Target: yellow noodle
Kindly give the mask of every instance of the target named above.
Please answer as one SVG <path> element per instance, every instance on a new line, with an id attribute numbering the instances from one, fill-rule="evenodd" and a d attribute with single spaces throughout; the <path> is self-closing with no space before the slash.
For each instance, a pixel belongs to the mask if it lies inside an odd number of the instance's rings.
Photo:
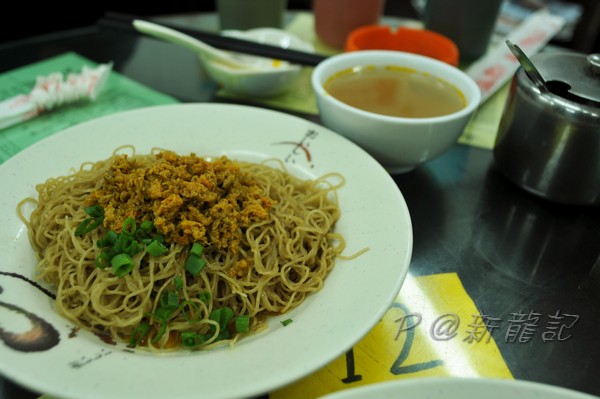
<path id="1" fill-rule="evenodd" d="M 107 160 L 84 164 L 70 175 L 51 179 L 37 186 L 38 199 L 24 199 L 19 207 L 19 215 L 28 226 L 30 240 L 39 258 L 37 269 L 39 278 L 56 286 L 56 309 L 63 315 L 79 326 L 109 334 L 117 340 L 127 341 L 142 320 L 150 320 L 153 334 L 160 328 L 160 322 L 149 316 L 156 311 L 161 293 L 175 290 L 174 280 L 178 275 L 184 285 L 180 292 L 180 301 L 188 304 L 177 310 L 170 320 L 165 334 L 155 343 L 145 342 L 152 349 L 163 349 L 172 345 L 183 330 L 206 334 L 211 325 L 217 328 L 205 345 L 211 347 L 219 333 L 218 324 L 208 318 L 212 310 L 226 306 L 231 308 L 236 315 L 249 315 L 252 333 L 263 329 L 265 315 L 287 312 L 301 304 L 307 295 L 321 289 L 326 278 L 345 245 L 342 235 L 332 231 L 340 215 L 336 192 L 345 182 L 340 174 L 330 174 L 312 181 L 303 181 L 293 177 L 280 166 L 273 168 L 264 164 L 238 163 L 242 172 L 251 176 L 268 196 L 277 202 L 270 208 L 267 220 L 254 223 L 245 230 L 237 252 L 208 246 L 202 254 L 208 265 L 197 277 L 185 273 L 182 266 L 189 253 L 189 247 L 171 241 L 167 255 L 154 258 L 143 251 L 133 257 L 136 265 L 130 274 L 117 278 L 110 268 L 100 269 L 94 265 L 100 251 L 94 244 L 107 230 L 100 227 L 80 237 L 75 236 L 75 229 L 87 216 L 84 210 L 87 196 L 101 185 L 104 175 L 117 155 Z M 241 275 L 230 275 L 229 271 L 237 261 L 250 258 L 253 264 Z M 38 204 L 29 219 L 24 216 L 21 207 L 33 201 Z M 206 303 L 200 299 L 200 293 L 211 292 L 211 300 Z M 232 336 L 231 343 L 236 342 L 240 334 Z M 147 155 L 149 163 L 155 155 Z"/>

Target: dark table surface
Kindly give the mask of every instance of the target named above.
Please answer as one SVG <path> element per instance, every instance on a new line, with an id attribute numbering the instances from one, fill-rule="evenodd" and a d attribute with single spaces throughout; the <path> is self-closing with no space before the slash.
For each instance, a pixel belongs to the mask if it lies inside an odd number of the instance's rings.
<path id="1" fill-rule="evenodd" d="M 514 378 L 557 385 L 600 396 L 597 373 L 600 356 L 600 342 L 596 335 L 600 320 L 600 208 L 556 205 L 529 195 L 506 180 L 495 167 L 491 151 L 457 144 L 450 151 L 408 173 L 393 177 L 408 203 L 414 230 L 414 248 L 409 273 L 416 276 L 455 271 L 480 312 L 504 319 L 514 312 L 536 312 L 543 315 L 568 315 L 577 323 L 558 339 L 545 341 L 541 339 L 521 343 L 498 339 L 497 344 Z M 230 102 L 215 95 L 215 86 L 197 74 L 173 74 L 172 66 L 193 69 L 197 62 L 194 56 L 184 50 L 126 32 L 94 26 L 0 46 L 0 73 L 71 50 L 98 63 L 114 62 L 114 69 L 150 87 L 171 95 L 184 102 Z M 0 376 L 0 399 L 30 398 L 38 396 Z M 170 63 L 156 63 L 152 58 L 153 49 L 169 52 Z M 148 51 L 132 52 L 143 40 Z M 494 336 L 504 337 L 506 327 L 501 326 Z M 318 122 L 317 116 L 299 115 Z"/>

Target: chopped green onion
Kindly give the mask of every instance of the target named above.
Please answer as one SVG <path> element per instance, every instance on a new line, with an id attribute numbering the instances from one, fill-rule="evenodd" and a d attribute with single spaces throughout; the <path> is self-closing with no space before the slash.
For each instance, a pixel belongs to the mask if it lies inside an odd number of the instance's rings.
<path id="1" fill-rule="evenodd" d="M 155 343 L 159 341 L 165 333 L 167 328 L 167 320 L 161 320 L 161 326 L 155 337 L 151 340 L 151 343 Z"/>
<path id="2" fill-rule="evenodd" d="M 200 256 L 202 253 L 204 249 L 204 248 L 200 243 L 194 242 L 190 250 L 190 253 Z"/>
<path id="3" fill-rule="evenodd" d="M 128 234 L 133 235 L 137 229 L 137 225 L 135 219 L 131 217 L 129 217 L 124 221 L 123 225 L 122 232 Z"/>
<path id="4" fill-rule="evenodd" d="M 103 237 L 97 241 L 97 245 L 99 248 L 113 246 L 119 235 L 113 230 L 109 230 Z"/>
<path id="5" fill-rule="evenodd" d="M 119 234 L 113 245 L 112 249 L 113 249 L 115 253 L 122 253 L 130 244 L 133 239 L 133 238 L 125 234 Z"/>
<path id="6" fill-rule="evenodd" d="M 152 241 L 150 237 L 154 229 L 154 225 L 152 221 L 148 220 L 144 220 L 140 225 L 138 229 L 136 230 L 135 235 L 136 238 L 141 241 L 146 245 L 147 245 Z M 149 240 L 145 243 L 144 240 Z"/>
<path id="7" fill-rule="evenodd" d="M 185 264 L 185 270 L 192 274 L 194 276 L 198 276 L 198 275 L 206 265 L 206 261 L 199 256 L 195 254 L 191 253 L 189 257 Z"/>
<path id="8" fill-rule="evenodd" d="M 155 343 L 159 341 L 166 331 L 167 327 L 167 322 L 174 312 L 175 308 L 170 308 L 159 306 L 152 315 L 153 318 L 161 322 L 161 326 L 155 337 L 151 341 L 151 343 Z M 161 303 L 163 298 L 161 297 Z"/>
<path id="9" fill-rule="evenodd" d="M 181 338 L 183 346 L 191 347 L 196 345 L 196 339 L 197 333 L 194 332 L 184 331 L 181 334 Z"/>
<path id="10" fill-rule="evenodd" d="M 160 305 L 162 308 L 171 309 L 177 308 L 179 305 L 179 297 L 177 292 L 173 291 L 166 291 L 164 292 L 163 292 L 160 298 Z"/>
<path id="11" fill-rule="evenodd" d="M 232 309 L 228 307 L 223 307 L 219 309 L 221 310 L 220 314 L 220 322 L 223 326 L 227 324 L 234 316 L 234 313 Z"/>
<path id="12" fill-rule="evenodd" d="M 211 313 L 209 317 L 211 320 L 216 321 L 219 325 L 220 329 L 216 341 L 223 339 L 227 339 L 231 336 L 227 325 L 232 318 L 234 317 L 234 313 L 232 309 L 228 307 L 221 307 L 223 308 L 214 309 Z M 211 332 L 214 334 L 214 331 Z"/>
<path id="13" fill-rule="evenodd" d="M 287 319 L 282 321 L 281 322 L 281 323 L 284 327 L 292 323 L 294 321 L 291 319 Z"/>
<path id="14" fill-rule="evenodd" d="M 248 315 L 242 315 L 235 318 L 235 331 L 244 333 L 250 331 L 250 319 Z"/>
<path id="15" fill-rule="evenodd" d="M 135 347 L 140 340 L 147 336 L 150 330 L 150 325 L 147 323 L 140 323 L 134 330 L 130 338 L 129 343 L 129 347 Z"/>
<path id="16" fill-rule="evenodd" d="M 194 310 L 196 314 L 200 314 L 200 310 L 199 305 L 192 301 L 183 301 L 179 309 L 183 315 L 183 316 L 186 320 L 187 321 L 193 321 L 195 320 L 190 320 L 190 317 L 183 311 L 186 306 Z"/>
<path id="17" fill-rule="evenodd" d="M 211 299 L 211 293 L 208 291 L 202 291 L 204 292 L 200 292 L 198 296 L 201 302 L 208 303 Z"/>
<path id="18" fill-rule="evenodd" d="M 143 248 L 142 245 L 135 240 L 131 240 L 129 244 L 125 249 L 124 247 L 124 253 L 126 253 L 131 256 L 133 256 L 142 251 Z"/>
<path id="19" fill-rule="evenodd" d="M 81 236 L 93 230 L 99 226 L 103 221 L 103 216 L 99 216 L 101 217 L 92 218 L 88 218 L 82 221 L 78 226 L 75 231 L 75 236 Z"/>
<path id="20" fill-rule="evenodd" d="M 124 276 L 130 273 L 133 268 L 134 264 L 133 260 L 129 254 L 121 253 L 116 255 L 112 258 L 111 263 L 113 269 L 113 273 L 118 277 Z"/>
<path id="21" fill-rule="evenodd" d="M 175 309 L 171 308 L 168 308 L 158 307 L 152 316 L 158 320 L 165 321 L 167 321 L 172 315 Z"/>
<path id="22" fill-rule="evenodd" d="M 220 324 L 220 320 L 222 308 L 218 308 L 217 309 L 213 309 L 209 317 L 211 320 L 215 321 Z"/>
<path id="23" fill-rule="evenodd" d="M 204 334 L 201 334 L 189 331 L 183 331 L 181 334 L 182 345 L 188 347 L 194 347 L 199 345 L 205 342 L 207 338 Z"/>
<path id="24" fill-rule="evenodd" d="M 103 269 L 107 267 L 107 266 L 111 266 L 111 257 L 109 253 L 105 251 L 102 251 L 98 256 L 95 261 L 96 267 Z"/>
<path id="25" fill-rule="evenodd" d="M 234 311 L 230 308 L 225 306 L 220 308 L 215 309 L 214 308 L 209 317 L 209 319 L 218 322 L 221 327 L 224 327 L 234 316 Z"/>
<path id="26" fill-rule="evenodd" d="M 154 227 L 154 226 L 153 222 L 149 220 L 145 220 L 140 224 L 140 228 L 141 230 L 152 231 Z"/>
<path id="27" fill-rule="evenodd" d="M 168 248 L 164 245 L 160 243 L 156 240 L 152 240 L 147 246 L 147 251 L 150 255 L 155 257 L 159 257 L 167 253 L 168 252 Z"/>
<path id="28" fill-rule="evenodd" d="M 133 267 L 133 263 L 128 259 L 123 257 L 119 257 L 115 260 L 116 256 L 121 254 L 133 257 L 143 251 L 145 246 L 147 251 L 150 255 L 155 257 L 162 256 L 168 252 L 168 248 L 165 244 L 165 239 L 163 234 L 154 234 L 155 230 L 154 222 L 146 220 L 141 223 L 138 230 L 137 223 L 134 218 L 129 217 L 124 220 L 121 233 L 118 233 L 113 230 L 109 231 L 96 241 L 96 246 L 103 249 L 102 253 L 96 258 L 96 267 L 103 268 L 117 262 L 117 267 L 113 267 L 115 275 L 119 276 L 123 276 L 129 273 Z M 84 208 L 87 214 L 95 216 L 86 219 L 76 228 L 75 235 L 80 236 L 92 230 L 101 224 L 104 219 L 104 209 L 100 206 Z M 190 272 L 199 273 L 205 265 L 205 260 L 192 259 L 189 266 Z"/>
<path id="29" fill-rule="evenodd" d="M 183 287 L 183 282 L 181 276 L 176 276 L 173 281 L 173 282 L 175 286 L 176 290 L 180 291 Z"/>
<path id="30" fill-rule="evenodd" d="M 95 218 L 101 217 L 104 216 L 104 211 L 103 207 L 99 205 L 94 205 L 96 206 L 92 206 L 84 208 L 84 210 L 90 217 Z"/>

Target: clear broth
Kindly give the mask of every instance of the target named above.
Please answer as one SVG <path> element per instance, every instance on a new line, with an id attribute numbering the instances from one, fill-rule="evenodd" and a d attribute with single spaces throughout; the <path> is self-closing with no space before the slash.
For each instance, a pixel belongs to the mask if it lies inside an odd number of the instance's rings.
<path id="1" fill-rule="evenodd" d="M 454 113 L 466 106 L 465 96 L 455 87 L 442 79 L 412 69 L 392 66 L 379 67 L 371 66 L 362 66 L 353 68 L 337 73 L 325 82 L 324 87 L 329 94 L 339 100 L 351 106 L 370 112 L 391 116 L 414 118 L 422 118 L 440 116 Z"/>

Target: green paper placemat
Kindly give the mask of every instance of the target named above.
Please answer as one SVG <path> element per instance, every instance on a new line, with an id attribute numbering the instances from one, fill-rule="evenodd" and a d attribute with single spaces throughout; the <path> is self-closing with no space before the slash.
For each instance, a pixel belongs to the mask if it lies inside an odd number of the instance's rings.
<path id="1" fill-rule="evenodd" d="M 40 140 L 66 128 L 82 122 L 102 116 L 131 109 L 163 104 L 178 103 L 176 99 L 151 89 L 116 72 L 112 71 L 98 98 L 92 102 L 83 102 L 64 106 L 43 114 L 31 120 L 0 130 L 0 163 L 5 161 L 9 158 L 25 148 Z M 52 73 L 61 72 L 66 76 L 70 73 L 79 73 L 84 65 L 94 68 L 97 64 L 75 53 L 67 53 L 62 55 L 16 69 L 0 75 L 0 101 L 22 94 L 28 94 L 34 88 L 37 76 L 46 76 Z"/>

